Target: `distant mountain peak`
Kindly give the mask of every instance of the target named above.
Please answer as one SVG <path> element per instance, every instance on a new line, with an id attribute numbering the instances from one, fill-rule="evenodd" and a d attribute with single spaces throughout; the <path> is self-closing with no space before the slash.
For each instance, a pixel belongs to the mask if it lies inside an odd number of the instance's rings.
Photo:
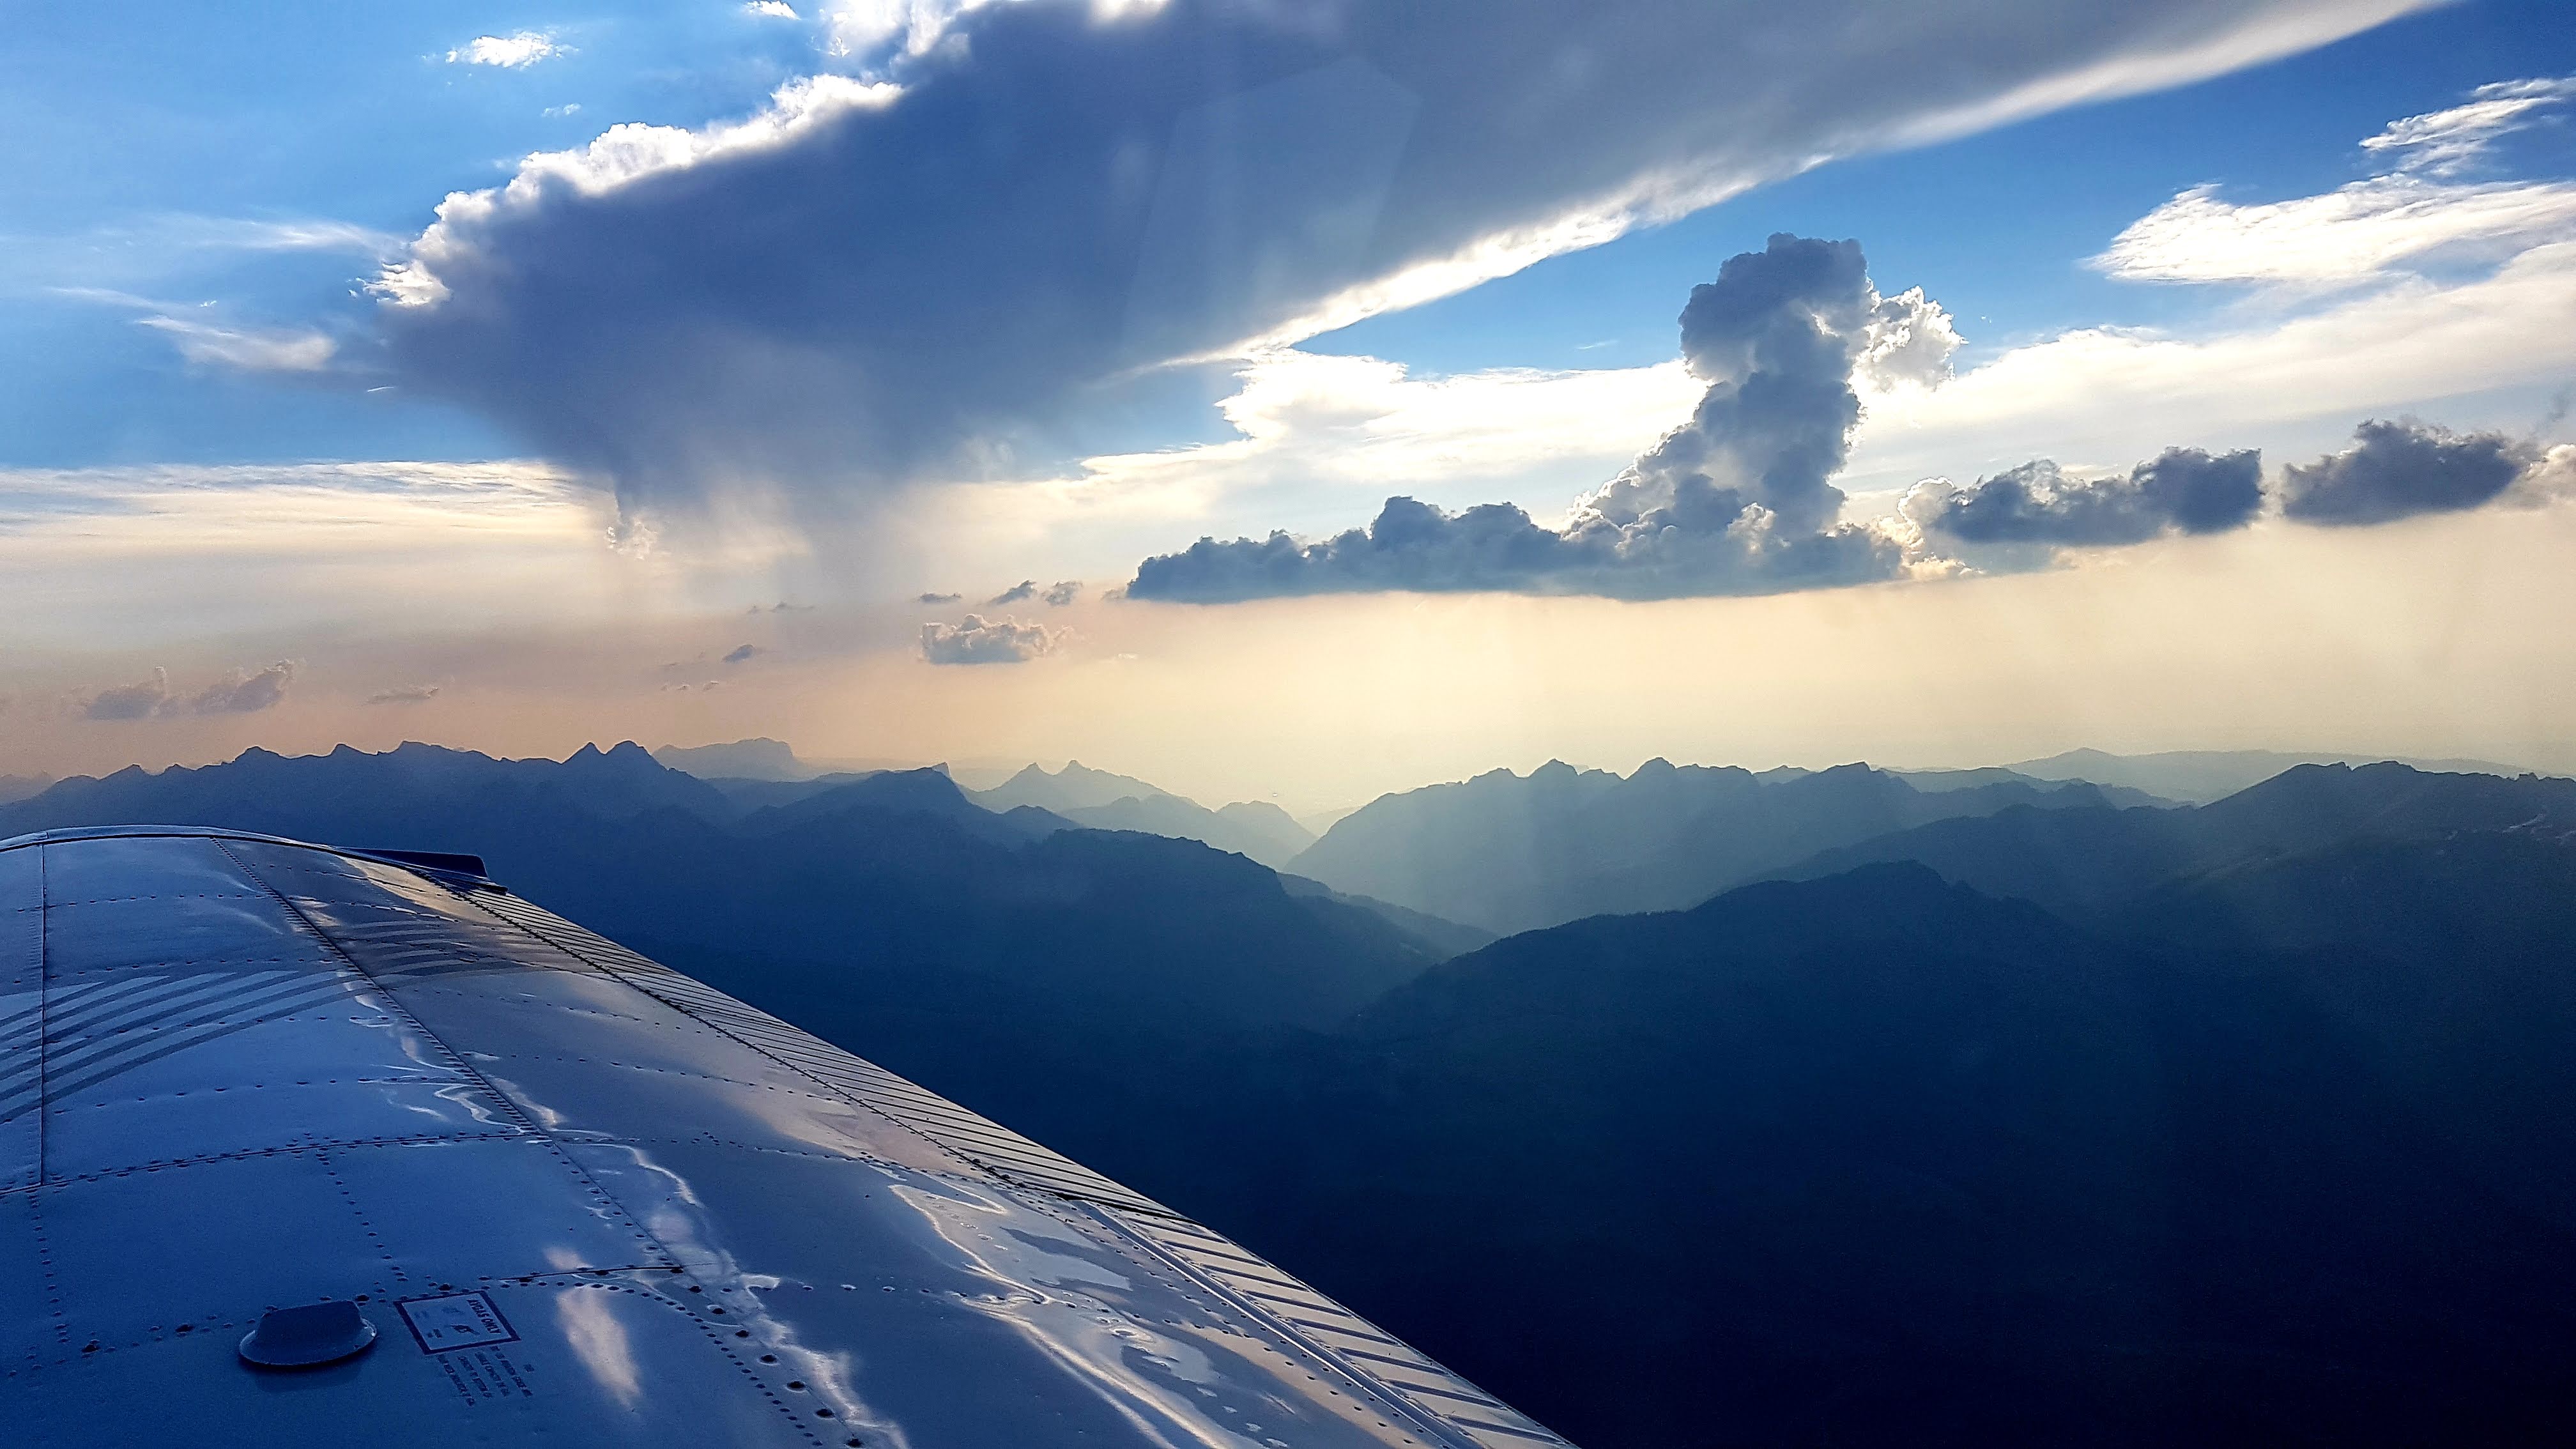
<path id="1" fill-rule="evenodd" d="M 1818 771 L 1679 766 L 1658 759 L 1625 778 L 1552 760 L 1526 777 L 1498 769 L 1461 782 L 1387 796 L 1343 818 L 1291 864 L 1295 872 L 1333 887 L 1502 934 L 1600 914 L 1678 910 L 1817 853 L 1951 816 L 1985 814 L 2021 805 L 2061 808 L 2101 803 L 2098 791 L 2018 778 L 1964 782 L 1947 789 L 1918 790 L 1901 778 L 1858 762 Z"/>
<path id="2" fill-rule="evenodd" d="M 1051 811 L 1090 809 L 1110 805 L 1125 799 L 1183 798 L 1143 780 L 1085 766 L 1079 760 L 1070 760 L 1059 770 L 1051 772 L 1033 762 L 990 790 L 973 792 L 973 798 L 986 808 L 1002 812 L 1020 805 L 1032 805 Z"/>
<path id="3" fill-rule="evenodd" d="M 773 781 L 799 781 L 813 778 L 824 772 L 799 758 L 788 743 L 764 736 L 693 747 L 665 746 L 650 752 L 651 758 L 666 768 L 676 769 L 706 779 L 739 779 Z"/>

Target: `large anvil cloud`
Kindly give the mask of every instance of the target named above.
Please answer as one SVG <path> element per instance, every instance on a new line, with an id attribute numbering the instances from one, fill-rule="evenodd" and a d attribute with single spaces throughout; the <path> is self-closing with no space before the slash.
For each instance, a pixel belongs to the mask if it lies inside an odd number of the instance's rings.
<path id="1" fill-rule="evenodd" d="M 1957 134 L 2048 108 L 2175 83 L 2311 46 L 2418 6 L 2418 0 L 2145 0 L 2111 7 L 2014 0 L 1933 5 L 1739 0 L 1180 0 L 1115 7 L 1031 0 L 969 9 L 872 80 L 825 75 L 790 87 L 760 116 L 702 131 L 621 125 L 582 150 L 531 157 L 506 187 L 455 196 L 384 281 L 386 342 L 410 385 L 478 408 L 551 458 L 611 478 L 631 502 L 682 504 L 731 487 L 866 494 L 914 480 L 1010 472 L 1013 446 L 1101 383 L 1169 363 L 1299 336 L 1457 289 L 1840 154 Z"/>

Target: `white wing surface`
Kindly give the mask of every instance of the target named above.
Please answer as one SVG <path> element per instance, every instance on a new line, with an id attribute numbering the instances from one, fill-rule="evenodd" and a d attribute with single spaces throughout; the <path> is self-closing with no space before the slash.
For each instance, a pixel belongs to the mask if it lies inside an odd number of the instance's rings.
<path id="1" fill-rule="evenodd" d="M 936 1095 L 508 894 L 465 858 L 391 857 L 205 829 L 65 831 L 0 843 L 0 1421 L 10 1442 L 50 1445 L 865 1445 L 904 1449 L 1163 1446 L 1167 1449 L 1531 1449 L 1564 1441 L 1228 1239 Z"/>

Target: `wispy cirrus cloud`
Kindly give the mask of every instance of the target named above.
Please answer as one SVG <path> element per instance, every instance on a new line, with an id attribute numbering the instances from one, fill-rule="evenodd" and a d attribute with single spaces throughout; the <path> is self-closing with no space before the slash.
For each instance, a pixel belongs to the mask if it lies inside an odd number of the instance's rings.
<path id="1" fill-rule="evenodd" d="M 2389 169 L 2326 193 L 2273 202 L 2241 204 L 2224 200 L 2217 184 L 2192 187 L 2122 231 L 2091 264 L 2121 280 L 2195 283 L 2347 284 L 2376 278 L 2405 263 L 2466 251 L 2502 256 L 2539 241 L 2576 236 L 2576 184 L 2558 180 L 2471 179 L 2499 138 L 2535 123 L 2576 95 L 2576 78 L 2509 81 L 2479 88 L 2464 106 L 2402 119 L 2361 143 Z"/>
<path id="2" fill-rule="evenodd" d="M 164 333 L 187 361 L 255 372 L 317 372 L 329 367 L 338 351 L 338 343 L 327 334 L 311 330 L 229 328 L 174 315 L 158 314 L 137 319 L 137 325 Z"/>
<path id="3" fill-rule="evenodd" d="M 335 338 L 314 329 L 257 328 L 219 321 L 222 312 L 212 302 L 189 305 L 158 300 L 113 289 L 93 287 L 61 287 L 50 289 L 57 296 L 140 312 L 134 324 L 167 335 L 182 357 L 191 362 L 254 372 L 316 372 L 328 367 L 339 350 Z"/>
<path id="4" fill-rule="evenodd" d="M 2535 123 L 2548 111 L 2576 96 L 2576 77 L 2515 79 L 2478 86 L 2463 105 L 2399 119 L 2361 143 L 2364 149 L 2394 157 L 2399 171 L 2438 175 L 2455 174 L 2483 160 L 2497 139 Z"/>

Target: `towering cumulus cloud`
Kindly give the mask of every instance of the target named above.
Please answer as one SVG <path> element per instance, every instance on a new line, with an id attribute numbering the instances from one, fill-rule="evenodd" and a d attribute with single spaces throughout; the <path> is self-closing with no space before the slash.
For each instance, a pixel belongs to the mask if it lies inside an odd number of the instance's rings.
<path id="1" fill-rule="evenodd" d="M 1147 6 L 1028 0 L 1018 4 L 915 6 L 899 40 L 850 58 L 861 74 L 798 81 L 758 116 L 700 131 L 621 124 L 581 150 L 530 157 L 505 187 L 456 196 L 381 281 L 386 342 L 410 386 L 474 405 L 556 460 L 613 478 L 630 501 L 684 501 L 727 486 L 864 494 L 913 480 L 1009 472 L 1047 442 L 1046 423 L 1093 387 L 1153 367 L 1297 337 L 1459 289 L 1846 152 L 1964 132 L 2049 108 L 2209 75 L 2365 28 L 2421 0 L 2139 0 L 2118 6 L 1999 0 L 1964 6 L 1761 0 L 1177 0 Z M 1823 495 L 1781 476 L 1742 484 L 1786 531 L 1812 524 Z"/>
<path id="2" fill-rule="evenodd" d="M 1861 407 L 1854 380 L 1864 374 L 1932 383 L 1945 375 L 1958 338 L 1939 308 L 1915 291 L 1890 299 L 1872 287 L 1859 244 L 1777 235 L 1764 250 L 1728 259 L 1715 282 L 1696 287 L 1680 318 L 1684 361 L 1708 386 L 1690 421 L 1580 503 L 1563 530 L 1542 528 L 1516 507 L 1498 503 L 1451 514 L 1407 498 L 1390 499 L 1372 527 L 1302 546 L 1282 534 L 1223 543 L 1207 538 L 1182 553 L 1147 560 L 1128 589 L 1130 597 L 1202 602 L 1355 590 L 1512 590 L 1650 597 L 1761 592 L 1894 577 L 1905 564 L 1899 544 L 1877 530 L 1836 521 L 1845 495 L 1829 481 L 1841 470 Z"/>
<path id="3" fill-rule="evenodd" d="M 2248 524 L 2262 508 L 2260 454 L 2251 450 L 2215 455 L 2196 449 L 2173 448 L 2122 477 L 2083 479 L 2067 477 L 2052 460 L 2037 460 L 1961 488 L 1939 481 L 1919 485 L 1904 501 L 1903 512 L 1930 535 L 1972 544 L 2117 545 L 2138 543 L 2168 532 L 2195 534 L 2224 531 Z"/>
<path id="4" fill-rule="evenodd" d="M 2417 514 L 2466 510 L 2495 499 L 2543 461 L 2537 448 L 2496 433 L 2463 434 L 2411 421 L 2369 421 L 2357 428 L 2353 447 L 2285 471 L 2282 489 L 2284 514 L 2295 521 L 2324 525 L 2357 525 L 2387 522 Z"/>

